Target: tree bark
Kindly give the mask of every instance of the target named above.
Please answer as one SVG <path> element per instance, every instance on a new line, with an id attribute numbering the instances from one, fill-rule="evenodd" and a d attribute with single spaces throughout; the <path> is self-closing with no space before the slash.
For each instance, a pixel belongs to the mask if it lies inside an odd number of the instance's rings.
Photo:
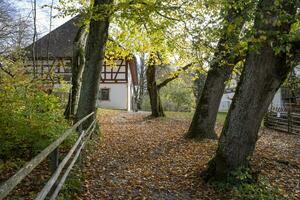
<path id="1" fill-rule="evenodd" d="M 81 26 L 75 38 L 74 43 L 73 53 L 72 66 L 72 87 L 71 91 L 69 95 L 69 99 L 65 112 L 65 117 L 68 119 L 74 119 L 77 111 L 78 105 L 81 86 L 82 80 L 82 75 L 84 67 L 85 61 L 85 56 L 84 52 L 87 35 L 86 26 Z"/>
<path id="2" fill-rule="evenodd" d="M 165 116 L 161 102 L 160 98 L 159 91 L 156 81 L 156 74 L 155 65 L 153 64 L 149 64 L 146 71 L 147 81 L 147 88 L 150 99 L 151 109 L 151 116 L 154 117 L 163 117 Z"/>
<path id="3" fill-rule="evenodd" d="M 83 123 L 83 129 L 86 129 L 93 121 L 96 117 L 96 103 L 99 91 L 100 75 L 102 68 L 104 58 L 105 48 L 108 36 L 109 20 L 109 10 L 105 10 L 100 8 L 109 8 L 108 5 L 112 4 L 114 0 L 94 0 L 93 6 L 97 15 L 101 14 L 101 18 L 92 18 L 89 25 L 89 32 L 87 37 L 85 55 L 85 65 L 84 70 L 82 76 L 82 84 L 80 92 L 79 102 L 77 111 L 76 116 L 77 121 L 84 117 L 90 113 L 95 112 L 95 114 Z M 103 13 L 98 13 L 99 9 Z"/>
<path id="4" fill-rule="evenodd" d="M 206 79 L 206 75 L 199 72 L 198 73 L 197 71 L 195 75 L 199 76 L 193 81 L 193 93 L 195 97 L 195 101 L 196 105 L 197 105 L 200 99 L 204 86 Z"/>
<path id="5" fill-rule="evenodd" d="M 274 52 L 274 46 L 279 45 L 283 36 L 289 33 L 291 24 L 296 12 L 295 0 L 287 1 L 280 1 L 280 5 L 277 0 L 260 0 L 256 15 L 254 28 L 255 38 L 258 42 L 250 44 L 245 64 L 239 84 L 231 106 L 220 138 L 216 156 L 210 161 L 206 179 L 212 178 L 221 179 L 226 177 L 233 171 L 242 167 L 249 167 L 249 160 L 253 153 L 258 136 L 258 132 L 262 120 L 271 102 L 274 95 L 286 78 L 292 67 L 287 62 L 287 52 Z M 275 20 L 278 20 L 285 12 L 289 19 L 276 26 Z M 258 40 L 262 38 L 267 38 L 264 40 Z"/>
<path id="6" fill-rule="evenodd" d="M 136 99 L 137 105 L 137 109 L 140 110 L 142 109 L 143 100 L 144 96 L 145 88 L 145 81 L 146 83 L 145 79 L 144 74 L 145 76 L 145 56 L 144 54 L 141 58 L 140 70 L 139 81 L 139 89 L 138 89 L 136 97 L 138 98 Z"/>
<path id="7" fill-rule="evenodd" d="M 173 74 L 168 78 L 163 81 L 159 84 L 157 84 L 156 79 L 156 71 L 154 62 L 150 58 L 150 63 L 152 62 L 147 68 L 146 74 L 147 78 L 147 88 L 150 99 L 151 109 L 152 114 L 150 114 L 154 117 L 163 117 L 165 116 L 160 98 L 160 94 L 159 93 L 161 88 L 165 86 L 172 81 L 178 78 L 180 74 L 180 72 L 187 70 L 193 63 L 188 64 L 185 66 L 179 69 Z"/>
<path id="8" fill-rule="evenodd" d="M 36 78 L 37 74 L 37 66 L 36 61 L 37 57 L 36 48 L 37 32 L 36 18 L 37 10 L 37 4 L 36 0 L 33 0 L 32 5 L 33 3 L 32 7 L 33 19 L 33 32 L 32 55 L 33 72 L 33 77 Z"/>
<path id="9" fill-rule="evenodd" d="M 239 38 L 240 33 L 246 19 L 247 13 L 246 9 L 250 9 L 246 6 L 242 7 L 236 7 L 232 6 L 227 13 L 225 19 L 225 24 L 222 31 L 222 35 L 219 41 L 212 63 L 208 72 L 206 80 L 199 100 L 198 101 L 191 125 L 186 136 L 187 138 L 204 139 L 218 139 L 214 129 L 218 111 L 219 105 L 226 86 L 226 81 L 228 81 L 232 73 L 234 67 L 238 61 L 242 59 L 240 54 L 238 50 Z"/>

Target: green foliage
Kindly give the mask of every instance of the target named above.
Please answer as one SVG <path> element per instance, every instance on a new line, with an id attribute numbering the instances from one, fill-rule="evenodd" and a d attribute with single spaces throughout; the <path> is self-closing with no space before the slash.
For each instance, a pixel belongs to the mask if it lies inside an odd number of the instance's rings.
<path id="1" fill-rule="evenodd" d="M 173 111 L 188 112 L 192 111 L 195 107 L 195 98 L 194 96 L 192 87 L 182 79 L 178 78 L 169 83 L 160 90 L 160 95 L 162 103 L 163 109 L 167 111 Z M 148 95 L 147 95 L 143 98 L 143 102 L 142 109 L 147 111 L 151 110 L 150 104 L 150 100 Z"/>
<path id="2" fill-rule="evenodd" d="M 193 37 L 188 29 L 196 24 L 202 23 L 208 18 L 206 14 L 213 9 L 217 1 L 212 1 L 208 3 L 201 1 L 157 1 L 151 0 L 139 1 L 117 0 L 113 1 L 113 4 L 100 6 L 103 8 L 93 8 L 84 1 L 80 0 L 61 0 L 58 8 L 63 16 L 71 14 L 72 15 L 82 14 L 85 18 L 84 23 L 88 24 L 88 22 L 91 18 L 100 20 L 108 11 L 110 16 L 110 28 L 109 33 L 111 40 L 108 41 L 106 53 L 113 59 L 113 57 L 125 57 L 131 54 L 135 54 L 139 55 L 145 53 L 147 55 L 152 52 L 159 52 L 162 56 L 164 64 L 171 63 L 178 65 L 182 65 L 193 61 L 193 56 L 191 56 L 192 46 L 191 40 Z"/>
<path id="3" fill-rule="evenodd" d="M 217 116 L 217 120 L 218 122 L 223 124 L 225 122 L 227 115 L 227 113 L 225 112 L 218 112 Z"/>
<path id="4" fill-rule="evenodd" d="M 194 96 L 192 87 L 187 84 L 183 79 L 179 78 L 178 78 L 161 89 L 160 93 L 163 106 L 165 110 L 176 111 L 191 111 L 195 106 L 195 98 Z"/>
<path id="5" fill-rule="evenodd" d="M 288 199 L 288 196 L 283 194 L 279 189 L 272 187 L 268 181 L 265 177 L 255 177 L 252 172 L 248 169 L 243 168 L 239 168 L 239 169 L 231 173 L 225 180 L 221 181 L 212 181 L 211 184 L 220 192 L 224 194 L 224 198 L 229 199 L 257 200 L 277 200 Z"/>
<path id="6" fill-rule="evenodd" d="M 12 74 L 10 75 L 0 70 L 0 122 L 0 158 L 4 161 L 9 161 L 19 159 L 30 159 L 57 138 L 69 126 L 63 115 L 63 110 L 57 97 L 53 95 L 48 94 L 43 91 L 44 87 L 39 81 L 33 80 L 20 69 L 20 63 L 3 60 L 6 69 Z"/>

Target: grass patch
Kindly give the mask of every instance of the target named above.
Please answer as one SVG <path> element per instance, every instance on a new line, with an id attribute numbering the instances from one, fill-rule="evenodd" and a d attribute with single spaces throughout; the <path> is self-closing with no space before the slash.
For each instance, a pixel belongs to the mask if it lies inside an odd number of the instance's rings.
<path id="1" fill-rule="evenodd" d="M 232 199 L 255 200 L 277 200 L 290 199 L 289 195 L 284 193 L 284 192 L 275 187 L 271 186 L 267 178 L 263 176 L 258 176 L 258 174 L 254 175 L 249 169 L 243 169 L 239 169 L 229 175 L 225 180 L 221 181 L 211 181 L 210 183 L 216 190 L 222 194 L 224 199 Z"/>
<path id="2" fill-rule="evenodd" d="M 194 112 L 176 112 L 166 111 L 165 113 L 167 118 L 176 119 L 187 119 L 191 120 L 193 118 Z M 218 122 L 223 124 L 225 121 L 227 114 L 228 113 L 223 112 L 219 112 L 217 116 L 217 122 Z"/>
<path id="3" fill-rule="evenodd" d="M 124 112 L 124 110 L 109 109 L 99 108 L 98 107 L 97 113 L 98 117 L 100 117 L 108 115 L 115 115 L 121 112 Z"/>
<path id="4" fill-rule="evenodd" d="M 222 125 L 225 121 L 227 114 L 226 112 L 219 112 L 217 116 L 217 122 L 222 123 Z"/>
<path id="5" fill-rule="evenodd" d="M 194 113 L 192 112 L 180 112 L 166 111 L 165 114 L 167 118 L 178 119 L 192 119 Z"/>

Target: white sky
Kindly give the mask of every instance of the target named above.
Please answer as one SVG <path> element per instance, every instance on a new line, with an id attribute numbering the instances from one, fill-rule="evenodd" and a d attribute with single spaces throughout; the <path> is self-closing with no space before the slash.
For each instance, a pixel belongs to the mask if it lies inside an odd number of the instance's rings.
<path id="1" fill-rule="evenodd" d="M 42 6 L 47 5 L 51 6 L 51 0 L 36 0 L 37 2 L 37 31 L 39 35 L 38 36 L 39 38 L 49 32 L 50 18 L 50 8 L 48 7 L 42 8 Z M 13 6 L 21 12 L 23 17 L 28 16 L 32 19 L 32 12 L 31 14 L 32 8 L 32 0 L 9 0 Z M 64 23 L 70 19 L 71 17 L 62 18 L 54 17 L 52 20 L 52 30 L 56 28 Z M 57 10 L 53 9 L 53 16 L 57 16 L 58 12 Z M 58 4 L 58 0 L 54 0 L 54 6 Z"/>

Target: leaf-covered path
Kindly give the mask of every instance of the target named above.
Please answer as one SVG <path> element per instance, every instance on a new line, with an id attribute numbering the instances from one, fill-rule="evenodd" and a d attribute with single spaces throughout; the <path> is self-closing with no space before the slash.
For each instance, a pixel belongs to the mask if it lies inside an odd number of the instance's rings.
<path id="1" fill-rule="evenodd" d="M 203 166 L 212 156 L 216 146 L 210 142 L 206 142 L 201 145 L 183 139 L 183 134 L 188 126 L 188 122 L 166 119 L 144 119 L 148 114 L 122 112 L 116 115 L 107 114 L 101 117 L 101 125 L 103 137 L 97 149 L 93 149 L 94 151 L 87 163 L 88 165 L 85 171 L 85 193 L 82 197 L 85 199 L 195 199 L 199 198 L 204 199 L 212 196 L 216 197 L 214 190 L 208 187 L 198 178 L 199 166 Z"/>
<path id="2" fill-rule="evenodd" d="M 84 171 L 85 177 L 83 192 L 79 198 L 84 199 L 164 199 L 168 200 L 179 199 L 222 199 L 221 195 L 217 193 L 214 189 L 203 182 L 199 174 L 205 168 L 207 163 L 214 154 L 217 145 L 217 141 L 211 141 L 195 142 L 183 139 L 183 135 L 189 126 L 190 120 L 186 119 L 169 118 L 163 119 L 146 119 L 148 113 L 130 113 L 124 112 L 106 111 L 100 118 L 102 134 L 101 141 L 96 140 L 96 145 L 91 151 L 85 163 Z M 254 167 L 259 170 L 270 179 L 272 184 L 286 192 L 292 194 L 293 199 L 300 199 L 300 190 L 299 186 L 300 174 L 300 137 L 271 131 L 267 132 L 259 140 L 253 162 Z"/>

